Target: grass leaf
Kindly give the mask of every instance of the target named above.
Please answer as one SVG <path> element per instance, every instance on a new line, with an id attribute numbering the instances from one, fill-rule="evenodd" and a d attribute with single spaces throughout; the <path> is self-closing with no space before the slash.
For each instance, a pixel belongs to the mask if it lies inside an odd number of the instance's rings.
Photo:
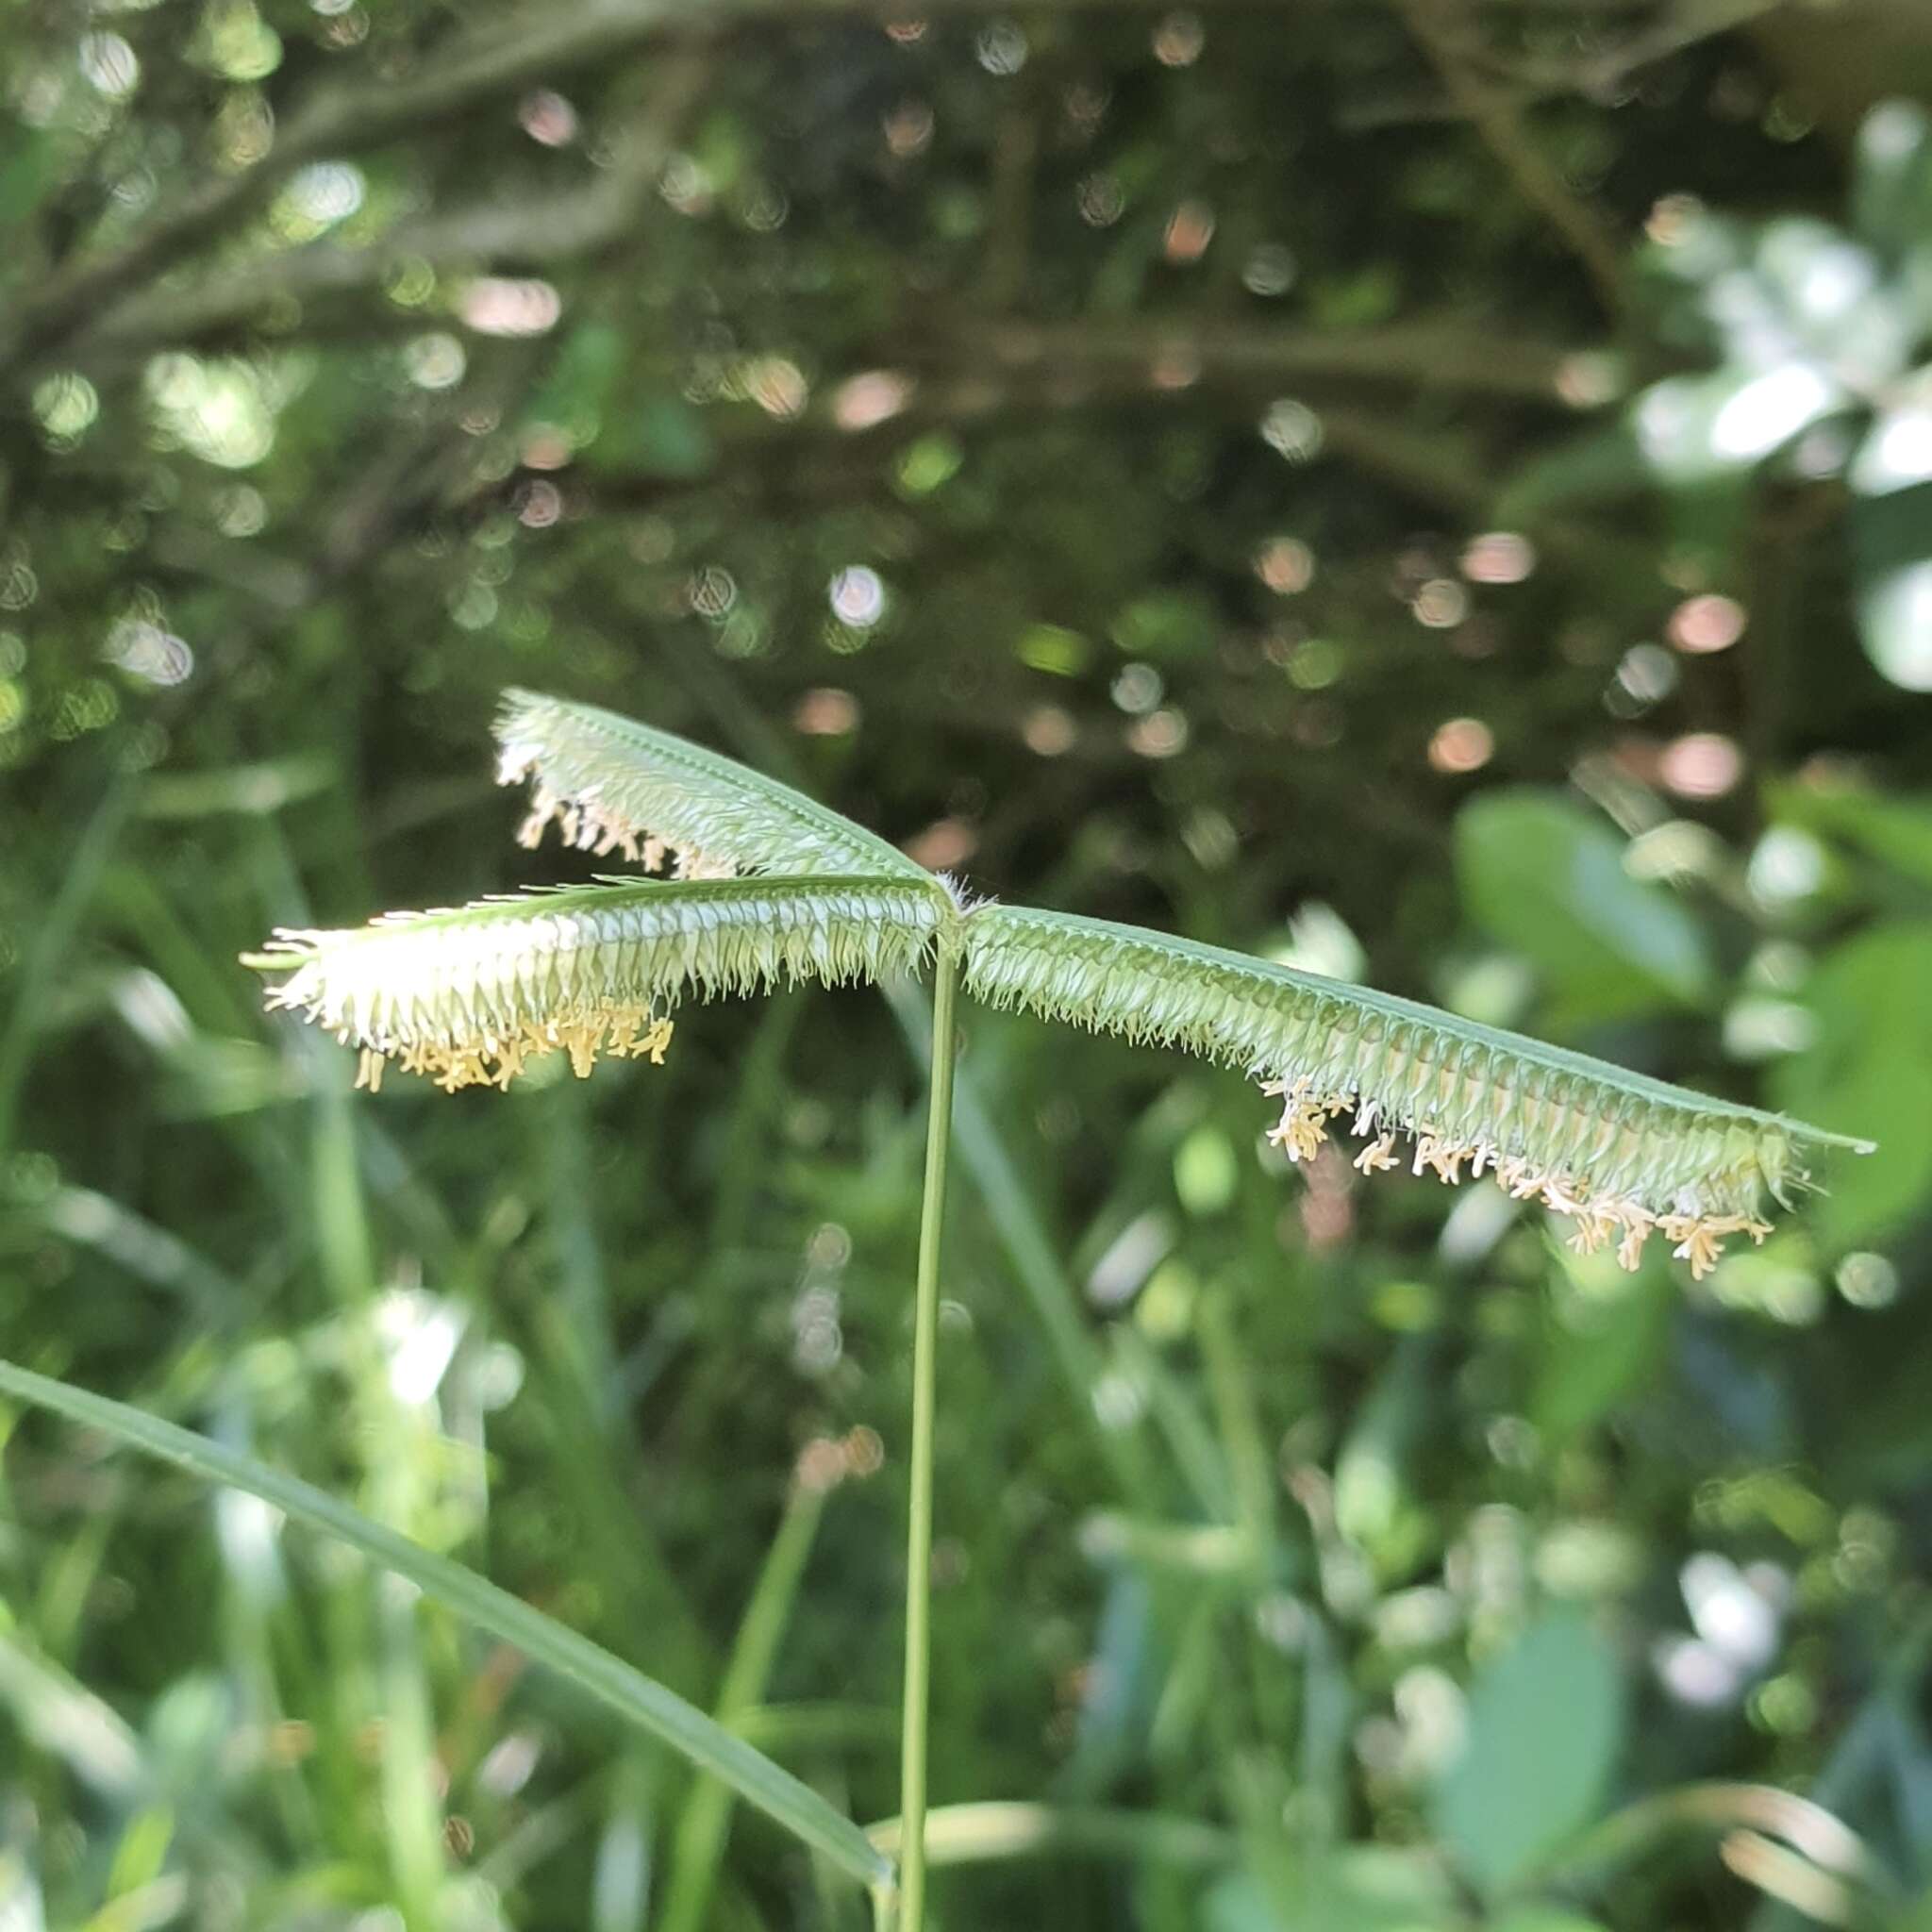
<path id="1" fill-rule="evenodd" d="M 710 1774 L 863 1884 L 889 1882 L 892 1868 L 859 1828 L 801 1782 L 662 1685 L 475 1573 L 417 1544 L 312 1486 L 205 1438 L 120 1403 L 0 1360 L 0 1392 L 57 1413 L 210 1482 L 225 1484 L 254 1495 L 306 1525 L 340 1539 L 487 1632 L 564 1676 L 632 1724 L 650 1732 L 703 1771 Z"/>

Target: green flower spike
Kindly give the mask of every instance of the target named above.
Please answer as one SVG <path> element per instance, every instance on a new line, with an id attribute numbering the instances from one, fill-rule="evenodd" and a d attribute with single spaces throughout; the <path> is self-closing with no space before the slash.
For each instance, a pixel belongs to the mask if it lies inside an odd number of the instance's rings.
<path id="1" fill-rule="evenodd" d="M 270 995 L 361 1050 L 358 1084 L 375 1087 L 391 1059 L 450 1089 L 511 1082 L 533 1058 L 562 1051 L 584 1074 L 601 1054 L 661 1060 L 680 1002 L 758 992 L 802 980 L 840 986 L 918 971 L 941 948 L 959 962 L 964 991 L 990 1004 L 1199 1056 L 1250 1073 L 1283 1109 L 1268 1137 L 1295 1162 L 1310 1160 L 1345 1122 L 1364 1174 L 1405 1164 L 1451 1183 L 1491 1173 L 1512 1194 L 1573 1220 L 1572 1244 L 1586 1252 L 1608 1246 L 1633 1270 L 1654 1230 L 1701 1276 L 1715 1266 L 1726 1236 L 1765 1237 L 1767 1200 L 1789 1206 L 1815 1149 L 1870 1145 L 1688 1091 L 1427 1007 L 1166 935 L 1045 910 L 973 902 L 876 837 L 788 788 L 670 735 L 595 708 L 513 691 L 499 721 L 503 780 L 535 787 L 523 842 L 534 846 L 552 824 L 578 849 L 622 855 L 670 877 L 532 893 L 449 911 L 391 916 L 356 932 L 286 932 L 251 963 L 290 974 Z"/>

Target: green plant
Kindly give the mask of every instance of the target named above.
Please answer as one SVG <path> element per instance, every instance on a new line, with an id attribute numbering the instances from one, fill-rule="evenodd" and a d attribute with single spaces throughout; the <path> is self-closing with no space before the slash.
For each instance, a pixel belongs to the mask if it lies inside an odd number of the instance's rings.
<path id="1" fill-rule="evenodd" d="M 834 985 L 931 972 L 934 1047 L 916 1295 L 901 1817 L 870 1841 L 793 1779 L 660 1688 L 478 1579 L 275 1473 L 132 1411 L 9 1370 L 0 1385 L 217 1479 L 238 1484 L 349 1541 L 592 1689 L 876 1890 L 909 1932 L 924 1923 L 926 1725 L 936 1334 L 958 994 L 1194 1054 L 1250 1072 L 1283 1107 L 1270 1138 L 1296 1162 L 1312 1158 L 1342 1116 L 1365 1141 L 1355 1163 L 1366 1173 L 1396 1165 L 1396 1140 L 1446 1184 L 1491 1170 L 1512 1194 L 1572 1219 L 1578 1248 L 1610 1243 L 1631 1269 L 1655 1230 L 1701 1275 L 1731 1233 L 1766 1234 L 1760 1205 L 1806 1183 L 1806 1150 L 1865 1143 L 1689 1091 L 1428 1008 L 1146 930 L 974 899 L 858 826 L 746 768 L 610 712 L 512 692 L 500 723 L 504 780 L 535 779 L 526 844 L 556 821 L 571 845 L 670 869 L 669 878 L 616 880 L 382 920 L 358 931 L 285 931 L 251 964 L 288 975 L 269 994 L 359 1050 L 358 1084 L 375 1088 L 391 1059 L 450 1089 L 511 1083 L 536 1061 L 560 1053 L 584 1075 L 602 1054 L 662 1060 L 678 1004 L 808 980 Z M 897 1847 L 896 1872 L 874 1846 Z"/>
<path id="2" fill-rule="evenodd" d="M 1619 421 L 1530 464 L 1501 500 L 1500 514 L 1532 518 L 1649 487 L 1662 494 L 1674 534 L 1715 577 L 1741 575 L 1751 494 L 1778 486 L 1803 505 L 1805 526 L 1841 512 L 1857 622 L 1868 657 L 1890 683 L 1913 691 L 1932 691 L 1932 556 L 1927 556 L 1927 499 L 1932 488 L 1932 255 L 1925 239 L 1932 204 L 1932 119 L 1918 103 L 1897 98 L 1874 106 L 1860 125 L 1846 223 L 1788 213 L 1756 223 L 1716 213 L 1690 195 L 1659 202 L 1636 261 L 1635 288 L 1650 321 L 1653 344 L 1674 368 L 1631 395 Z"/>

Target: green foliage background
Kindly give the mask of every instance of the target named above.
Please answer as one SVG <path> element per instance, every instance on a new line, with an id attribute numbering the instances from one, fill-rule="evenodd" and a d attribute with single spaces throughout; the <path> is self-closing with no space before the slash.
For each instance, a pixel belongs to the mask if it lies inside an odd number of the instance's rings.
<path id="1" fill-rule="evenodd" d="M 795 781 L 979 889 L 1289 957 L 1881 1141 L 1707 1284 L 1580 1259 L 1496 1191 L 1286 1171 L 1251 1087 L 1176 1060 L 975 1012 L 966 1041 L 941 1371 L 934 1790 L 942 1923 L 1238 1931 L 1920 1924 L 1932 1880 L 1925 1282 L 1932 1184 L 1932 30 L 1906 4 L 1049 7 L 878 22 L 835 6 L 491 9 L 172 0 L 108 10 L 0 1 L 0 1349 L 284 1465 L 552 1613 L 719 1714 L 862 1821 L 892 1811 L 908 1312 L 924 1081 L 917 1009 L 854 993 L 687 1013 L 669 1065 L 448 1100 L 404 1081 L 351 1100 L 347 1057 L 265 1018 L 237 956 L 275 924 L 338 924 L 594 869 L 511 845 L 519 808 L 488 782 L 488 718 L 512 681 L 625 708 Z M 0 1410 L 0 1925 L 415 1928 L 858 1925 L 850 1888 L 519 1660 L 257 1505 L 111 1456 L 88 1434 Z"/>

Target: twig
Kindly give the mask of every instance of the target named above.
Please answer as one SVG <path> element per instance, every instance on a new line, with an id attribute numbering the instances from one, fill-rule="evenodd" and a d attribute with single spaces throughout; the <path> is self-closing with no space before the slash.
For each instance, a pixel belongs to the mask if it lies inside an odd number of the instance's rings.
<path id="1" fill-rule="evenodd" d="M 401 225 L 360 247 L 323 242 L 272 256 L 179 292 L 162 291 L 126 302 L 75 334 L 62 359 L 88 364 L 96 355 L 142 355 L 157 344 L 187 342 L 234 327 L 277 300 L 340 294 L 377 285 L 406 261 L 422 260 L 436 266 L 556 260 L 587 253 L 624 232 L 661 170 L 708 66 L 706 57 L 688 52 L 661 64 L 641 125 L 623 140 L 615 162 L 586 187 L 507 205 L 486 203 L 447 216 Z"/>
<path id="2" fill-rule="evenodd" d="M 941 330 L 917 330 L 887 350 L 887 358 L 958 369 L 966 351 L 1009 375 L 1028 373 L 1148 385 L 1165 369 L 1191 383 L 1255 385 L 1302 378 L 1401 384 L 1565 408 L 1558 378 L 1574 351 L 1545 342 L 1504 340 L 1446 322 L 1406 323 L 1360 331 L 1294 330 L 1266 325 L 1139 319 L 1122 323 L 1088 317 L 1075 324 L 978 323 L 966 341 Z"/>
<path id="3" fill-rule="evenodd" d="M 1511 59 L 1497 63 L 1502 78 L 1520 91 L 1519 99 L 1572 93 L 1601 100 L 1637 71 L 1778 10 L 1785 0 L 1684 0 L 1680 6 L 1603 52 L 1573 59 Z"/>
<path id="4" fill-rule="evenodd" d="M 1622 248 L 1608 226 L 1572 190 L 1524 129 L 1512 93 L 1477 74 L 1462 45 L 1461 20 L 1453 20 L 1444 0 L 1398 0 L 1398 5 L 1415 39 L 1436 67 L 1453 102 L 1467 115 L 1489 148 L 1511 176 L 1523 197 L 1545 216 L 1585 269 L 1606 309 L 1613 315 L 1622 308 Z"/>

